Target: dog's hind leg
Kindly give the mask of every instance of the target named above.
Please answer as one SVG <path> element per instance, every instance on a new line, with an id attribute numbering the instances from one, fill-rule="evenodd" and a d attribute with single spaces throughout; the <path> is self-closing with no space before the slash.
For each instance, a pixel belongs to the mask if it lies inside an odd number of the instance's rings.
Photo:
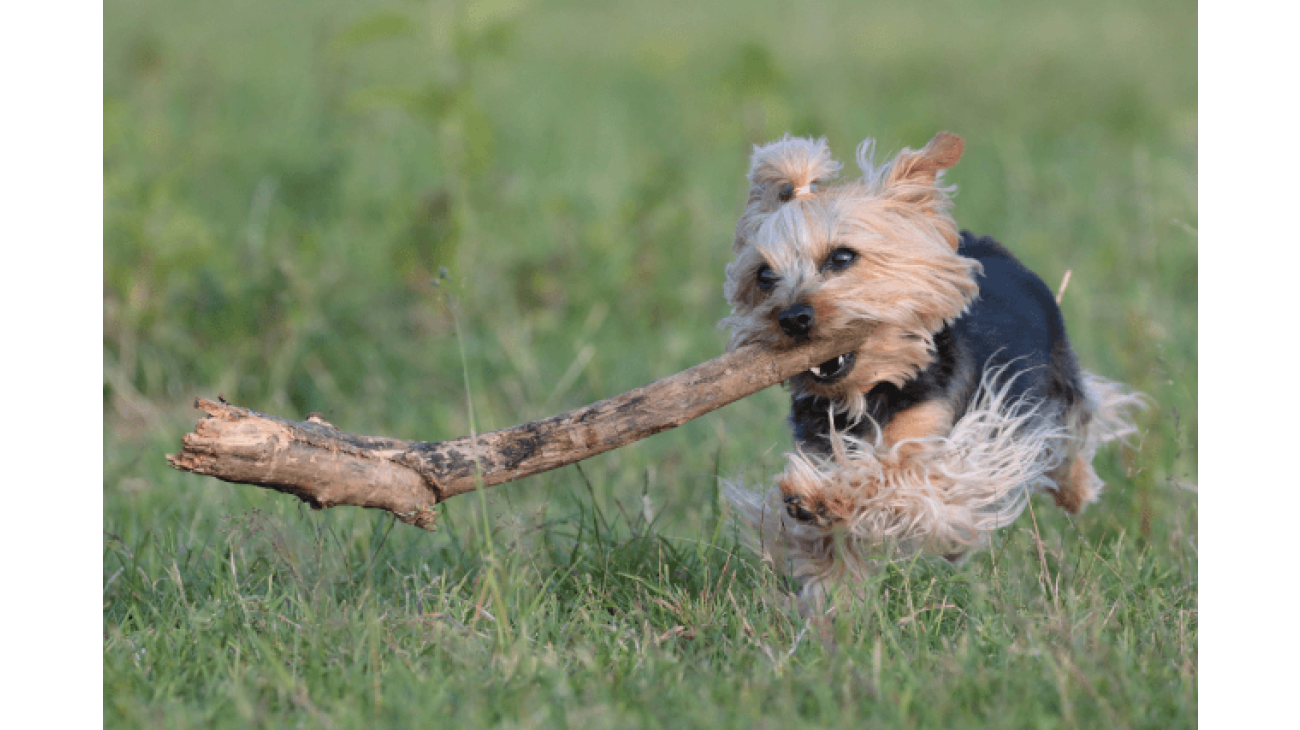
<path id="1" fill-rule="evenodd" d="M 1080 453 L 1076 453 L 1054 471 L 1051 476 L 1058 486 L 1053 496 L 1057 505 L 1071 514 L 1077 514 L 1089 503 L 1096 501 L 1100 492 L 1100 480 L 1097 476 L 1089 459 Z"/>
<path id="2" fill-rule="evenodd" d="M 1108 442 L 1118 440 L 1122 441 L 1137 431 L 1133 422 L 1134 413 L 1146 405 L 1146 397 L 1123 386 L 1090 373 L 1083 372 L 1083 389 L 1087 396 L 1065 413 L 1064 424 L 1069 436 L 1069 448 L 1062 462 L 1050 475 L 1058 487 L 1053 495 L 1057 504 L 1068 512 L 1077 513 L 1089 503 L 1097 499 L 1104 484 L 1095 471 L 1092 462 L 1098 447 Z"/>

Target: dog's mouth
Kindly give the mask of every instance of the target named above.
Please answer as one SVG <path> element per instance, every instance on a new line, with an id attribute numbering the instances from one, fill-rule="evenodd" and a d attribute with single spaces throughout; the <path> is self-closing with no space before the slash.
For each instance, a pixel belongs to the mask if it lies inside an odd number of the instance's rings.
<path id="1" fill-rule="evenodd" d="M 823 385 L 837 382 L 851 372 L 855 364 L 856 357 L 854 353 L 850 352 L 822 363 L 806 371 L 813 381 Z"/>

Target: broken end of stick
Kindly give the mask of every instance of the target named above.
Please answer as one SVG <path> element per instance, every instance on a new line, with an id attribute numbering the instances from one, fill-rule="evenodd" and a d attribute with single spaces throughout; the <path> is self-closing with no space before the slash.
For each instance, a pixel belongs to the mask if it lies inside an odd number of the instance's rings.
<path id="1" fill-rule="evenodd" d="M 197 422 L 193 432 L 184 435 L 181 453 L 166 455 L 167 463 L 174 469 L 211 477 L 231 483 L 249 484 L 293 495 L 317 510 L 337 506 L 355 506 L 385 510 L 401 521 L 428 530 L 436 530 L 436 508 L 442 494 L 431 479 L 401 460 L 407 444 L 385 439 L 370 439 L 343 432 L 320 418 L 298 422 L 267 415 L 221 401 L 196 398 L 194 407 L 208 414 Z"/>

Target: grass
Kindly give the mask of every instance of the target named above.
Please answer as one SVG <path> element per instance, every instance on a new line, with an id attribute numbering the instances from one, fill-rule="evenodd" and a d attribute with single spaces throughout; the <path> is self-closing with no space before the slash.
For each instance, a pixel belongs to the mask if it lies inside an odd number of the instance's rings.
<path id="1" fill-rule="evenodd" d="M 122 0 L 105 13 L 104 144 L 104 718 L 109 727 L 500 725 L 514 727 L 1174 727 L 1197 723 L 1197 103 L 1195 7 L 1175 2 L 822 4 L 757 2 L 693 4 L 341 2 L 196 4 Z M 622 392 L 720 353 L 721 284 L 751 145 L 788 133 L 826 135 L 841 160 L 867 134 L 887 150 L 920 145 L 941 128 L 965 135 L 968 153 L 953 171 L 959 224 L 1002 239 L 1053 287 L 1072 271 L 1062 306 L 1083 365 L 1153 396 L 1134 449 L 1105 451 L 1097 465 L 1110 486 L 1101 503 L 1070 519 L 1044 501 L 959 570 L 924 560 L 885 566 L 863 601 L 844 610 L 825 642 L 798 617 L 786 586 L 743 549 L 718 493 L 720 477 L 759 485 L 779 470 L 788 443 L 781 390 L 764 392 L 691 424 L 576 466 L 449 502 L 433 535 L 363 511 L 310 512 L 287 497 L 171 472 L 162 459 L 193 424 L 195 394 L 299 418 L 314 410 L 348 431 L 433 440 L 512 425 Z"/>

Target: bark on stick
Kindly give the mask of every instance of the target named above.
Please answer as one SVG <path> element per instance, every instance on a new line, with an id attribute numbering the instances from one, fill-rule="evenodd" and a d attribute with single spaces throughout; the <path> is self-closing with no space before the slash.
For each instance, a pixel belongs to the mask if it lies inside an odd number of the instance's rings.
<path id="1" fill-rule="evenodd" d="M 293 494 L 316 509 L 343 505 L 384 509 L 405 522 L 432 530 L 436 503 L 479 487 L 497 485 L 573 463 L 675 427 L 780 382 L 858 346 L 865 333 L 847 333 L 840 337 L 780 350 L 751 345 L 621 395 L 559 415 L 507 429 L 445 441 L 427 442 L 357 435 L 342 431 L 315 415 L 302 423 L 221 402 L 198 398 L 195 406 L 208 414 L 183 441 L 182 453 L 166 457 L 175 469 Z"/>

